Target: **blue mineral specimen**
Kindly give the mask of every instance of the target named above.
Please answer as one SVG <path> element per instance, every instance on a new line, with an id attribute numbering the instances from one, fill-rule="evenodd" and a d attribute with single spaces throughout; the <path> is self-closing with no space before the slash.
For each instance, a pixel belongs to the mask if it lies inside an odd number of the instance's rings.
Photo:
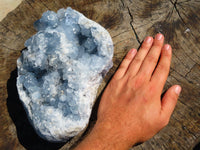
<path id="1" fill-rule="evenodd" d="M 87 126 L 96 95 L 97 89 L 101 82 L 103 77 L 112 66 L 113 46 L 112 40 L 108 32 L 101 26 L 95 22 L 86 18 L 84 15 L 68 7 L 67 9 L 61 9 L 56 13 L 52 11 L 47 11 L 42 16 L 34 25 L 38 32 L 25 42 L 26 50 L 23 51 L 21 56 L 17 61 L 18 70 L 17 87 L 20 98 L 23 103 L 29 119 L 39 136 L 47 140 L 56 142 L 65 141 L 83 131 Z"/>

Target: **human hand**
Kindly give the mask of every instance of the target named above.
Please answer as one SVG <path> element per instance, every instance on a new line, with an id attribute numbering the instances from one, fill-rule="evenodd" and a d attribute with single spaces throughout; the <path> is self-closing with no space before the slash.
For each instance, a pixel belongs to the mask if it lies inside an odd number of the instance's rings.
<path id="1" fill-rule="evenodd" d="M 138 52 L 134 49 L 130 50 L 123 61 L 102 95 L 98 112 L 97 121 L 91 132 L 81 144 L 77 148 L 81 145 L 84 150 L 84 145 L 87 146 L 88 141 L 90 145 L 86 149 L 93 149 L 91 145 L 95 145 L 95 149 L 128 149 L 134 144 L 148 140 L 164 127 L 168 124 L 171 115 L 175 107 L 181 88 L 179 85 L 175 85 L 168 89 L 161 101 L 161 96 L 163 88 L 169 73 L 171 57 L 172 53 L 171 46 L 167 44 L 163 46 L 164 40 L 164 36 L 160 33 L 155 36 L 155 39 L 148 37 L 145 39 Z"/>

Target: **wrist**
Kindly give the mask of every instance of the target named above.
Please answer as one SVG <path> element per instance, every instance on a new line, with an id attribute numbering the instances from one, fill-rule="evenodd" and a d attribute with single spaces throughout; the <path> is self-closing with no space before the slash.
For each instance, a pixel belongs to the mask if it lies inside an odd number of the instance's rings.
<path id="1" fill-rule="evenodd" d="M 98 135 L 98 139 L 100 139 L 104 145 L 103 145 L 105 149 L 124 150 L 131 148 L 136 142 L 135 136 L 130 135 L 130 132 L 125 132 L 128 130 L 124 130 L 127 128 L 124 128 L 120 127 L 112 122 L 108 121 L 110 122 L 101 122 L 96 124 L 94 128 L 94 134 Z"/>
<path id="2" fill-rule="evenodd" d="M 125 136 L 120 134 L 121 132 L 108 124 L 102 123 L 96 123 L 96 124 L 92 130 L 84 140 L 80 143 L 76 149 L 76 150 L 80 149 L 82 150 L 86 149 L 93 150 L 93 149 L 98 150 L 107 149 L 112 150 L 124 150 L 128 149 L 134 144 L 133 141 L 135 140 L 131 139 L 126 138 L 129 136 Z"/>

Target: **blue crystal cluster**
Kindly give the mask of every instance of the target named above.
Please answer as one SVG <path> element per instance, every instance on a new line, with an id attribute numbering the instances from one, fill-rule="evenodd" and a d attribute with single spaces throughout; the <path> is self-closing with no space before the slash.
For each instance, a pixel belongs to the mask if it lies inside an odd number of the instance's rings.
<path id="1" fill-rule="evenodd" d="M 84 15 L 70 8 L 65 9 L 61 9 L 56 13 L 52 11 L 45 12 L 39 20 L 35 22 L 34 26 L 38 32 L 25 42 L 26 49 L 17 61 L 18 70 L 17 87 L 20 98 L 23 103 L 30 121 L 38 134 L 43 138 L 47 140 L 56 142 L 65 141 L 81 132 L 87 126 L 98 87 L 101 82 L 103 77 L 112 66 L 113 48 L 113 44 L 109 33 L 101 26 L 95 22 L 86 18 Z"/>

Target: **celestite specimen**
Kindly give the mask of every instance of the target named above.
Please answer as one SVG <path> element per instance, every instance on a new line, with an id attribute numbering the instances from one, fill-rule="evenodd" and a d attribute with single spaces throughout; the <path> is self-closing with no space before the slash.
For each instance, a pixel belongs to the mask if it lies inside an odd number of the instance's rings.
<path id="1" fill-rule="evenodd" d="M 88 123 L 92 108 L 96 95 L 97 89 L 101 82 L 104 76 L 112 66 L 113 48 L 113 44 L 109 33 L 101 26 L 95 22 L 86 18 L 84 15 L 70 8 L 65 9 L 61 9 L 56 13 L 52 11 L 48 11 L 43 14 L 40 20 L 36 21 L 34 25 L 38 32 L 25 42 L 27 49 L 23 51 L 21 56 L 17 61 L 18 70 L 17 87 L 20 98 L 23 103 L 29 119 L 39 136 L 47 140 L 56 142 L 65 141 L 83 131 L 86 127 Z"/>

